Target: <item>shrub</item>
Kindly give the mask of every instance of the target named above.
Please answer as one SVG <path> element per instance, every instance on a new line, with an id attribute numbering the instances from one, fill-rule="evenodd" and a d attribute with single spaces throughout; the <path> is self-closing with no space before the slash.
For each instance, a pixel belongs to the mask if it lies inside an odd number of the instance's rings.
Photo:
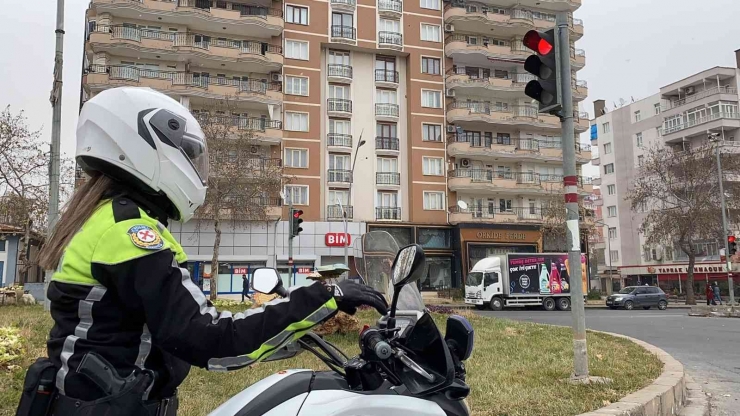
<path id="1" fill-rule="evenodd" d="M 18 358 L 22 353 L 21 339 L 19 335 L 19 329 L 15 327 L 6 326 L 4 327 L 0 327 L 0 367 L 5 367 L 12 361 Z"/>
<path id="2" fill-rule="evenodd" d="M 454 313 L 453 309 L 449 307 L 440 305 L 430 305 L 426 307 L 430 312 L 442 314 L 446 315 L 450 315 Z"/>
<path id="3" fill-rule="evenodd" d="M 600 300 L 602 295 L 600 291 L 597 289 L 593 289 L 588 292 L 587 297 L 588 300 Z"/>
<path id="4" fill-rule="evenodd" d="M 243 309 L 249 309 L 253 306 L 251 302 L 242 302 L 234 300 L 226 299 L 217 299 L 211 302 L 217 309 L 236 309 L 240 310 Z"/>

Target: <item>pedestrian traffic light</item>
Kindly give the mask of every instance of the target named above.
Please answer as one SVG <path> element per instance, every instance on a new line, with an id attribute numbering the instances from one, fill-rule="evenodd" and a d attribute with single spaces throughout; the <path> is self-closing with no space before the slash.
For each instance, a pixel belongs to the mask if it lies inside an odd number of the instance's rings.
<path id="1" fill-rule="evenodd" d="M 304 221 L 301 217 L 303 214 L 303 210 L 299 209 L 291 209 L 290 235 L 290 238 L 293 238 L 299 235 L 303 230 L 300 225 Z"/>
<path id="2" fill-rule="evenodd" d="M 737 252 L 737 247 L 736 238 L 733 234 L 727 237 L 727 238 L 729 250 L 729 256 L 734 256 Z"/>
<path id="3" fill-rule="evenodd" d="M 524 69 L 538 78 L 529 82 L 525 87 L 525 94 L 539 102 L 539 111 L 555 115 L 562 108 L 562 102 L 559 73 L 559 66 L 560 46 L 554 28 L 544 32 L 533 30 L 528 31 L 523 39 L 523 45 L 537 53 L 528 57 L 524 64 Z"/>

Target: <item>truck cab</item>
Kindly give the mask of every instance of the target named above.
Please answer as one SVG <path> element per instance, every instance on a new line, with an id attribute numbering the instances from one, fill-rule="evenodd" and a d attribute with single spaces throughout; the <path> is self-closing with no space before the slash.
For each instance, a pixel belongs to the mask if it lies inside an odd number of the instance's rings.
<path id="1" fill-rule="evenodd" d="M 479 261 L 468 274 L 465 283 L 465 303 L 475 305 L 476 307 L 483 308 L 490 303 L 494 295 L 500 295 L 503 293 L 502 264 L 502 258 L 498 256 L 493 256 Z"/>

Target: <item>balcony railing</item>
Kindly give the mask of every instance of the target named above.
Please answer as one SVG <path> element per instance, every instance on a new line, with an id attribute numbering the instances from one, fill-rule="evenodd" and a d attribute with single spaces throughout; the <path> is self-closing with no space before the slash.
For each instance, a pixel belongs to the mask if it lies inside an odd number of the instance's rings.
<path id="1" fill-rule="evenodd" d="M 328 98 L 327 103 L 328 107 L 327 108 L 328 111 L 340 112 L 344 112 L 351 113 L 352 111 L 352 101 L 348 99 L 332 98 Z"/>
<path id="2" fill-rule="evenodd" d="M 375 142 L 376 149 L 383 150 L 390 150 L 399 151 L 399 138 L 381 137 L 376 137 Z"/>
<path id="3" fill-rule="evenodd" d="M 352 135 L 345 134 L 331 133 L 327 133 L 327 146 L 331 146 L 344 147 L 352 148 L 352 144 L 353 140 Z"/>
<path id="4" fill-rule="evenodd" d="M 376 172 L 376 184 L 381 185 L 400 185 L 400 173 L 396 172 Z"/>
<path id="5" fill-rule="evenodd" d="M 378 34 L 379 43 L 384 44 L 388 44 L 398 46 L 403 46 L 403 35 L 400 33 L 394 32 L 380 31 Z"/>
<path id="6" fill-rule="evenodd" d="M 378 11 L 387 11 L 401 13 L 403 8 L 402 6 L 402 2 L 397 0 L 378 0 Z"/>
<path id="7" fill-rule="evenodd" d="M 490 206 L 469 205 L 467 209 L 462 209 L 456 206 L 451 206 L 449 210 L 452 213 L 466 213 L 471 214 L 474 219 L 492 219 L 500 217 L 509 218 L 516 216 L 516 220 L 543 220 L 545 210 L 539 207 L 517 207 L 503 208 L 499 206 Z"/>
<path id="8" fill-rule="evenodd" d="M 375 69 L 375 81 L 380 82 L 399 83 L 399 73 L 398 71 L 382 69 Z"/>
<path id="9" fill-rule="evenodd" d="M 376 220 L 401 220 L 401 207 L 376 207 L 375 212 L 376 210 Z"/>
<path id="10" fill-rule="evenodd" d="M 331 0 L 331 4 L 335 5 L 343 5 L 350 6 L 354 7 L 356 4 L 356 0 Z"/>
<path id="11" fill-rule="evenodd" d="M 347 65 L 335 64 L 329 64 L 327 70 L 328 68 L 328 77 L 340 77 L 352 79 L 353 77 L 353 70 L 352 66 Z"/>
<path id="12" fill-rule="evenodd" d="M 255 6 L 246 5 L 237 3 L 232 3 L 232 10 L 239 11 L 242 16 L 260 16 L 265 18 L 269 15 L 270 16 L 283 17 L 283 13 L 281 9 L 277 9 Z M 179 7 L 192 7 L 210 11 L 212 2 L 209 0 L 177 0 Z M 226 2 L 219 1 L 219 3 L 224 3 Z"/>
<path id="13" fill-rule="evenodd" d="M 352 173 L 350 170 L 330 169 L 328 171 L 328 182 L 341 183 L 352 183 Z"/>
<path id="14" fill-rule="evenodd" d="M 505 113 L 510 114 L 515 118 L 529 118 L 536 119 L 538 118 L 539 110 L 537 106 L 529 105 L 498 105 L 486 102 L 460 101 L 456 101 L 451 104 L 451 108 L 456 109 L 467 109 L 474 114 L 485 114 L 490 115 L 493 113 Z"/>
<path id="15" fill-rule="evenodd" d="M 535 139 L 525 138 L 503 137 L 494 137 L 488 138 L 477 136 L 474 138 L 470 138 L 464 134 L 459 134 L 455 135 L 455 142 L 470 143 L 470 147 L 482 147 L 491 148 L 494 146 L 513 146 L 518 150 L 525 150 L 538 151 L 540 148 L 540 141 Z"/>
<path id="16" fill-rule="evenodd" d="M 331 34 L 332 38 L 339 38 L 352 40 L 356 40 L 356 28 L 350 26 L 333 25 L 331 28 Z"/>
<path id="17" fill-rule="evenodd" d="M 194 116 L 200 123 L 205 124 L 213 123 L 218 125 L 235 127 L 240 130 L 264 132 L 268 129 L 282 129 L 282 122 L 279 120 L 269 120 L 265 118 L 235 116 L 201 113 L 194 112 Z"/>
<path id="18" fill-rule="evenodd" d="M 667 126 L 664 123 L 662 134 L 665 135 L 688 129 L 692 127 L 720 119 L 740 119 L 740 113 L 720 112 L 691 120 L 685 120 L 680 124 L 672 126 Z"/>
<path id="19" fill-rule="evenodd" d="M 336 205 L 327 205 L 327 219 L 332 220 L 340 220 L 344 218 L 344 213 L 346 210 L 347 219 L 353 219 L 353 206 L 343 205 L 344 206 Z"/>
<path id="20" fill-rule="evenodd" d="M 531 172 L 523 172 L 501 171 L 486 169 L 476 169 L 460 168 L 448 172 L 448 178 L 470 178 L 472 182 L 487 183 L 494 183 L 501 180 L 514 180 L 519 184 L 540 184 L 543 182 L 553 182 L 562 183 L 563 179 L 563 175 L 547 174 L 542 174 Z M 578 186 L 589 185 L 593 183 L 592 178 L 580 176 L 578 182 Z"/>
<path id="21" fill-rule="evenodd" d="M 375 103 L 375 110 L 376 116 L 393 117 L 399 117 L 399 108 L 398 104 L 386 103 Z"/>
<path id="22" fill-rule="evenodd" d="M 718 87 L 712 87 L 707 89 L 678 100 L 671 101 L 667 109 L 670 109 L 685 105 L 685 104 L 694 102 L 713 95 L 718 94 L 726 94 L 737 95 L 737 89 L 733 87 L 725 86 L 720 86 Z"/>

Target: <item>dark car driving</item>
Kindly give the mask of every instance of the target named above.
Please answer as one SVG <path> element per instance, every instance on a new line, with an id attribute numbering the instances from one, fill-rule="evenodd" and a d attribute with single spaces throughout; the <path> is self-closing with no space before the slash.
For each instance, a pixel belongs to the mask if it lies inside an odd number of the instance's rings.
<path id="1" fill-rule="evenodd" d="M 612 295 L 608 296 L 606 300 L 606 306 L 612 309 L 616 309 L 622 307 L 627 310 L 631 310 L 637 307 L 641 307 L 647 310 L 654 306 L 661 310 L 665 310 L 668 303 L 668 299 L 665 293 L 659 287 L 649 286 L 629 286 Z"/>

